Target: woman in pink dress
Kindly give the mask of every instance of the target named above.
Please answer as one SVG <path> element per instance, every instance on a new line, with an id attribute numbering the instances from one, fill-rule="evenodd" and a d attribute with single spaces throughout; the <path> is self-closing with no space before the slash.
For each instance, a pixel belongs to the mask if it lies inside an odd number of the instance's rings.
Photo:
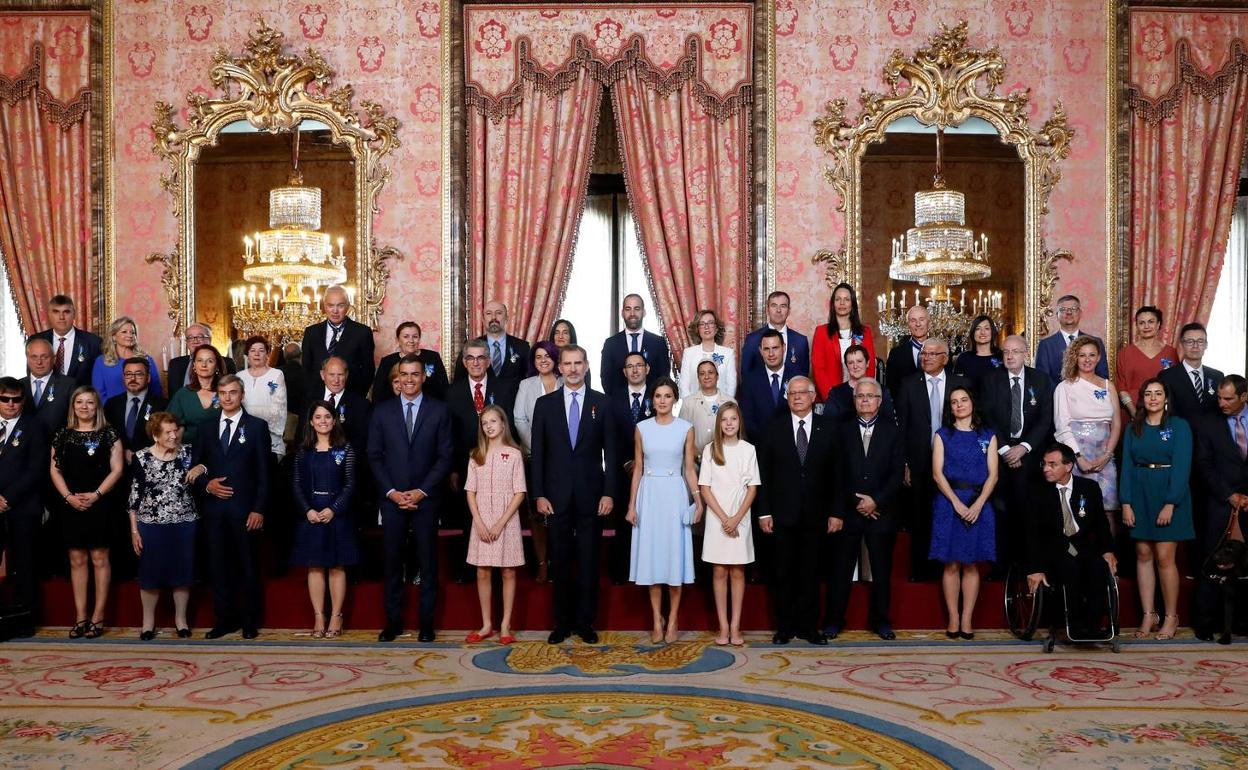
<path id="1" fill-rule="evenodd" d="M 1181 359 L 1173 345 L 1165 343 L 1161 336 L 1162 312 L 1154 306 L 1142 306 L 1135 313 L 1135 323 L 1136 331 L 1133 342 L 1127 344 L 1118 353 L 1114 382 L 1118 389 L 1118 397 L 1128 419 L 1133 418 L 1139 406 L 1133 400 L 1144 381 L 1157 376 L 1163 370 L 1177 363 Z"/>
<path id="2" fill-rule="evenodd" d="M 479 419 L 478 445 L 470 454 L 465 490 L 472 521 L 466 562 L 477 567 L 477 584 L 483 623 L 479 630 L 468 634 L 466 642 L 475 643 L 493 636 L 492 613 L 492 568 L 497 567 L 502 569 L 503 611 L 499 630 L 501 644 L 512 644 L 511 615 L 515 593 L 515 568 L 524 564 L 522 537 L 518 514 L 526 492 L 523 454 L 512 439 L 505 412 L 495 404 L 483 409 Z"/>

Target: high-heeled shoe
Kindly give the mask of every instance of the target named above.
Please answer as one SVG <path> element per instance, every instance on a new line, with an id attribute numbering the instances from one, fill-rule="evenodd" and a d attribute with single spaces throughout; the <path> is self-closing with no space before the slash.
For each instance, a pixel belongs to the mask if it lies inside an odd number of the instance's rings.
<path id="1" fill-rule="evenodd" d="M 1173 639 L 1178 626 L 1178 614 L 1165 614 L 1166 624 L 1162 626 L 1155 639 L 1160 641 L 1164 641 Z M 1166 627 L 1170 622 L 1172 618 L 1174 621 L 1174 627 L 1166 631 Z"/>
<path id="2" fill-rule="evenodd" d="M 181 627 L 176 629 L 176 633 L 179 638 L 190 638 L 192 635 L 192 630 L 188 627 Z"/>
<path id="3" fill-rule="evenodd" d="M 329 625 L 324 634 L 325 638 L 338 638 L 342 633 L 343 617 L 343 613 L 334 613 Z M 336 621 L 338 625 L 338 629 L 333 627 Z"/>
<path id="4" fill-rule="evenodd" d="M 91 621 L 87 630 L 84 635 L 85 638 L 94 639 L 101 637 L 106 632 L 106 626 L 103 621 L 98 622 L 94 621 Z"/>
<path id="5" fill-rule="evenodd" d="M 663 643 L 664 639 L 664 633 L 665 623 L 664 621 L 660 621 L 659 625 L 655 627 L 651 634 L 651 643 L 655 645 Z"/>
<path id="6" fill-rule="evenodd" d="M 946 637 L 950 639 L 960 639 L 960 631 L 952 631 L 946 630 L 945 633 Z"/>
<path id="7" fill-rule="evenodd" d="M 1133 636 L 1138 639 L 1142 639 L 1146 638 L 1160 626 L 1160 617 L 1156 611 L 1147 611 L 1142 614 L 1142 623 Z M 1151 622 L 1148 622 L 1149 615 L 1155 619 Z"/>
<path id="8" fill-rule="evenodd" d="M 146 630 L 142 630 L 139 637 L 141 641 L 150 641 L 154 639 L 156 633 L 154 629 L 150 629 Z"/>
<path id="9" fill-rule="evenodd" d="M 314 613 L 317 619 L 317 623 L 311 633 L 311 638 L 318 639 L 324 638 L 325 634 L 324 623 L 323 619 L 325 615 L 322 613 Z"/>
<path id="10" fill-rule="evenodd" d="M 90 628 L 90 622 L 86 620 L 82 620 L 75 623 L 68 633 L 69 638 L 74 639 L 82 638 Z"/>

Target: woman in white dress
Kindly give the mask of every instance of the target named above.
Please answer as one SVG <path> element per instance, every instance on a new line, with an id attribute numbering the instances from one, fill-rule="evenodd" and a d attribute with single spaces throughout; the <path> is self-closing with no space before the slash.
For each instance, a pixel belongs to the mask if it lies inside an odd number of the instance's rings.
<path id="1" fill-rule="evenodd" d="M 244 408 L 250 414 L 264 419 L 269 429 L 272 454 L 280 461 L 286 453 L 284 437 L 287 419 L 287 389 L 283 372 L 277 368 L 269 366 L 271 347 L 263 336 L 254 336 L 247 339 L 244 344 L 247 368 L 238 374 L 244 385 Z"/>
<path id="2" fill-rule="evenodd" d="M 698 312 L 688 328 L 690 336 L 701 341 L 683 351 L 679 376 L 679 398 L 684 398 L 698 390 L 697 366 L 704 360 L 713 361 L 720 372 L 719 390 L 731 397 L 737 393 L 735 351 L 730 347 L 724 346 L 725 327 L 713 310 L 703 309 Z"/>
<path id="3" fill-rule="evenodd" d="M 694 428 L 695 447 L 700 458 L 702 451 L 713 439 L 716 421 L 716 414 L 723 403 L 729 400 L 728 396 L 718 390 L 719 375 L 718 368 L 713 361 L 706 360 L 699 363 L 696 371 L 700 390 L 681 399 L 679 417 L 691 423 Z"/>
<path id="4" fill-rule="evenodd" d="M 741 412 L 735 401 L 726 401 L 718 410 L 713 441 L 703 449 L 699 482 L 705 506 L 709 512 L 703 543 L 703 560 L 713 565 L 713 589 L 720 628 L 716 644 L 741 646 L 744 642 L 740 629 L 745 581 L 744 565 L 754 561 L 750 512 L 760 481 L 755 447 L 744 440 Z M 731 617 L 728 611 L 729 586 L 731 580 Z"/>
<path id="5" fill-rule="evenodd" d="M 1068 346 L 1063 365 L 1063 381 L 1056 386 L 1053 404 L 1056 440 L 1072 448 L 1076 455 L 1075 474 L 1094 479 L 1102 489 L 1104 507 L 1114 534 L 1118 531 L 1117 517 L 1113 512 L 1120 508 L 1117 490 L 1119 478 L 1113 452 L 1121 436 L 1121 416 L 1114 384 L 1096 374 L 1095 368 L 1100 358 L 1100 351 L 1095 338 L 1080 336 Z"/>

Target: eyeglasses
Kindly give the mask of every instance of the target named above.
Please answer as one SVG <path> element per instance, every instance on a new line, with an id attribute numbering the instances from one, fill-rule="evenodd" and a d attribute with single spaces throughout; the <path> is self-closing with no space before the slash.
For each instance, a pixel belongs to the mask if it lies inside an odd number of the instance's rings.
<path id="1" fill-rule="evenodd" d="M 814 396 L 816 391 L 812 390 L 789 390 L 787 394 L 789 396 Z"/>
<path id="2" fill-rule="evenodd" d="M 466 362 L 480 362 L 489 361 L 490 357 L 486 355 L 476 355 L 478 356 L 465 355 L 462 359 Z"/>
<path id="3" fill-rule="evenodd" d="M 23 401 L 23 395 L 7 395 L 5 396 L 0 396 L 0 403 L 19 403 Z"/>
<path id="4" fill-rule="evenodd" d="M 1065 315 L 1072 315 L 1080 311 L 1080 307 L 1058 307 L 1056 311 L 1058 314 Z"/>
<path id="5" fill-rule="evenodd" d="M 1189 338 L 1184 338 L 1180 341 L 1185 345 L 1197 347 L 1205 347 L 1208 343 L 1207 339 Z"/>
<path id="6" fill-rule="evenodd" d="M 918 354 L 922 357 L 941 357 L 949 355 L 947 352 L 927 351 L 923 351 Z"/>
<path id="7" fill-rule="evenodd" d="M 210 340 L 212 335 L 191 335 L 186 338 L 188 341 L 199 340 Z"/>
<path id="8" fill-rule="evenodd" d="M 146 372 L 140 371 L 135 372 L 123 372 L 123 379 L 136 379 L 148 376 Z"/>
<path id="9" fill-rule="evenodd" d="M 698 324 L 699 327 L 714 327 L 718 324 L 714 321 L 703 321 Z"/>

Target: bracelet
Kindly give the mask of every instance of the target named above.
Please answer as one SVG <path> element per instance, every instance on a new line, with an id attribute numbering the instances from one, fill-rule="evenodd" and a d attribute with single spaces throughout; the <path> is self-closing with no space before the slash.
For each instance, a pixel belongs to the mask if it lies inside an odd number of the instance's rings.
<path id="1" fill-rule="evenodd" d="M 97 490 L 95 490 L 94 494 L 96 494 L 97 498 L 98 499 L 102 498 L 102 492 L 97 487 Z"/>

